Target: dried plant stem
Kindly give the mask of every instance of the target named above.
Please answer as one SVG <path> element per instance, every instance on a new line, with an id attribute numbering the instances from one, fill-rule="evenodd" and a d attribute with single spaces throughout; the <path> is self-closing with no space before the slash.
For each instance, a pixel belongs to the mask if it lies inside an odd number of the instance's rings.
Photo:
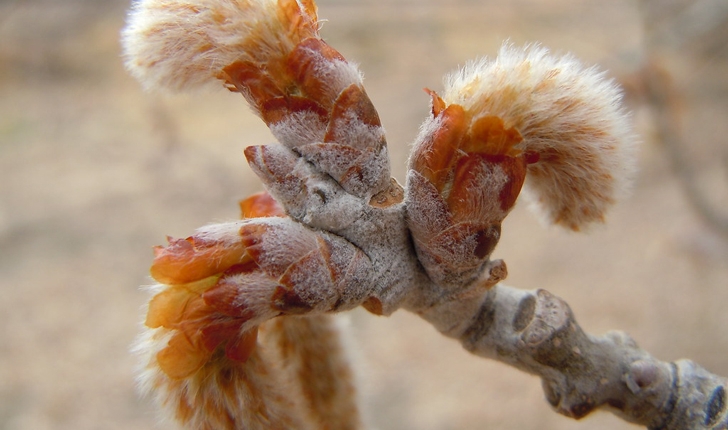
<path id="1" fill-rule="evenodd" d="M 480 299 L 481 306 L 456 330 L 443 333 L 460 340 L 466 349 L 477 355 L 498 360 L 524 371 L 540 376 L 547 399 L 558 413 L 577 419 L 600 407 L 606 407 L 627 421 L 655 429 L 673 430 L 700 429 L 727 429 L 725 378 L 712 374 L 688 359 L 669 363 L 658 360 L 642 349 L 626 333 L 614 331 L 598 337 L 587 334 L 580 328 L 568 304 L 545 290 L 524 291 L 501 285 L 497 285 L 484 293 Z M 435 322 L 441 320 L 438 315 L 454 305 L 450 303 L 420 313 L 424 318 Z"/>

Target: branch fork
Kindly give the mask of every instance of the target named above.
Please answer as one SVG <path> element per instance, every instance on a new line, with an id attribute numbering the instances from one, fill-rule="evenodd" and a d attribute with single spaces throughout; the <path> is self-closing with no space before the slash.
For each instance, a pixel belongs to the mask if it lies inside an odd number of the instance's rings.
<path id="1" fill-rule="evenodd" d="M 243 95 L 255 113 L 268 125 L 279 144 L 247 147 L 244 157 L 268 190 L 241 201 L 242 220 L 202 227 L 190 236 L 156 248 L 151 273 L 155 280 L 144 329 L 135 347 L 142 359 L 139 384 L 171 417 L 189 429 L 351 429 L 361 428 L 348 366 L 329 314 L 362 306 L 375 315 L 389 315 L 399 309 L 414 312 L 476 355 L 494 359 L 541 377 L 547 399 L 557 412 L 579 419 L 602 405 L 617 411 L 625 419 L 656 429 L 725 428 L 725 381 L 686 361 L 669 364 L 657 361 L 621 332 L 594 338 L 581 330 L 566 302 L 543 290 L 520 291 L 501 284 L 508 272 L 504 261 L 491 258 L 502 233 L 501 225 L 523 190 L 547 221 L 575 231 L 603 221 L 607 210 L 623 193 L 633 171 L 634 143 L 617 87 L 600 73 L 569 56 L 555 56 L 539 46 L 515 47 L 504 44 L 497 58 L 473 61 L 447 77 L 442 95 L 430 90 L 430 110 L 413 145 L 405 187 L 391 178 L 385 133 L 357 68 L 320 37 L 318 13 L 313 0 L 136 0 L 123 35 L 127 68 L 149 88 L 183 89 L 213 83 Z"/>

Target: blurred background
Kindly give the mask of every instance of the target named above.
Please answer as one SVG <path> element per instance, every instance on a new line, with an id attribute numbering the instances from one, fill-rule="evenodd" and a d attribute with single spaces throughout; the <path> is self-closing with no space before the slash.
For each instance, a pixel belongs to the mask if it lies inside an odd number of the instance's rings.
<path id="1" fill-rule="evenodd" d="M 270 143 L 273 138 L 238 95 L 221 92 L 175 96 L 146 93 L 123 70 L 118 39 L 129 4 L 127 0 L 0 0 L 0 430 L 172 429 L 157 422 L 153 408 L 134 393 L 134 359 L 129 352 L 147 295 L 137 287 L 147 283 L 152 246 L 163 243 L 166 235 L 185 237 L 202 224 L 238 218 L 237 200 L 262 188 L 244 161 L 242 150 L 246 145 Z M 475 56 L 494 55 L 504 39 L 517 44 L 537 41 L 557 52 L 572 52 L 586 62 L 597 64 L 623 85 L 641 145 L 639 174 L 631 197 L 614 208 L 606 224 L 583 236 L 543 226 L 520 204 L 507 220 L 495 256 L 509 263 L 509 285 L 527 289 L 544 288 L 567 300 L 586 331 L 597 335 L 614 328 L 629 332 L 640 345 L 662 360 L 691 358 L 715 373 L 728 375 L 728 7 L 726 0 L 500 0 L 319 0 L 324 38 L 364 70 L 366 87 L 387 129 L 394 174 L 403 184 L 408 147 L 429 109 L 424 86 L 440 91 L 442 75 Z M 578 422 L 554 414 L 544 400 L 539 380 L 499 363 L 473 357 L 418 318 L 402 311 L 387 319 L 356 311 L 341 315 L 360 385 L 360 395 L 370 428 L 385 430 L 547 429 L 636 429 L 607 413 L 595 413 Z"/>

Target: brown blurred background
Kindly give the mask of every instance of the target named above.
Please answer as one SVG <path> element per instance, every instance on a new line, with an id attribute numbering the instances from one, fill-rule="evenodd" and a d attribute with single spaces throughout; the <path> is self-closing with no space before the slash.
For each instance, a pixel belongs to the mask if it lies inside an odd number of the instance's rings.
<path id="1" fill-rule="evenodd" d="M 171 96 L 145 93 L 123 70 L 118 39 L 128 0 L 0 0 L 0 430 L 171 429 L 157 423 L 153 408 L 134 394 L 134 359 L 129 353 L 147 296 L 137 286 L 147 283 L 152 245 L 163 243 L 165 235 L 184 236 L 205 223 L 237 218 L 237 200 L 262 188 L 241 155 L 245 145 L 269 143 L 272 137 L 239 96 L 224 92 Z M 528 289 L 545 288 L 569 301 L 584 329 L 596 335 L 615 328 L 627 331 L 645 348 L 662 360 L 690 357 L 714 372 L 728 376 L 728 167 L 728 4 L 723 0 L 550 0 L 425 0 L 319 0 L 325 38 L 364 70 L 367 88 L 387 129 L 395 176 L 403 182 L 408 148 L 429 108 L 423 86 L 441 90 L 441 76 L 472 57 L 493 55 L 506 38 L 517 44 L 537 41 L 558 52 L 571 51 L 587 62 L 598 64 L 623 83 L 642 145 L 639 173 L 632 196 L 613 211 L 606 225 L 584 236 L 541 226 L 521 204 L 507 220 L 496 256 L 508 261 L 510 285 Z M 552 412 L 543 398 L 539 380 L 501 364 L 473 357 L 416 317 L 403 312 L 382 319 L 358 310 L 342 316 L 359 378 L 362 403 L 372 430 L 542 429 L 634 429 L 608 413 L 596 413 L 577 423 Z"/>

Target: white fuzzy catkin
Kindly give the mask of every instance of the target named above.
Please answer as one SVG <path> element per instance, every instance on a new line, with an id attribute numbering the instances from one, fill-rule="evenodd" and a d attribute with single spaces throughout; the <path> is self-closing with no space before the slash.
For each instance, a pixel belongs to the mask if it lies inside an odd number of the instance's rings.
<path id="1" fill-rule="evenodd" d="M 607 209 L 627 190 L 634 171 L 634 155 L 636 144 L 629 125 L 628 116 L 620 105 L 621 93 L 618 87 L 594 67 L 586 67 L 570 55 L 556 57 L 540 46 L 527 46 L 519 49 L 505 43 L 494 60 L 483 59 L 469 63 L 462 69 L 446 77 L 443 99 L 448 104 L 460 104 L 476 119 L 481 116 L 493 115 L 502 119 L 507 127 L 515 127 L 525 139 L 516 148 L 539 154 L 540 161 L 530 165 L 524 190 L 538 211 L 543 213 L 547 221 L 578 231 L 593 222 L 602 222 Z"/>
<path id="2" fill-rule="evenodd" d="M 199 371 L 189 377 L 179 380 L 168 377 L 156 364 L 155 354 L 165 347 L 170 333 L 165 329 L 146 329 L 136 340 L 134 351 L 144 359 L 145 366 L 138 374 L 139 390 L 155 400 L 165 414 L 160 417 L 170 422 L 179 421 L 188 429 L 236 430 L 242 428 L 254 430 L 293 428 L 305 430 L 319 428 L 308 421 L 300 409 L 300 400 L 288 394 L 297 388 L 292 378 L 281 365 L 282 359 L 268 348 L 258 347 L 244 365 L 234 365 L 223 360 L 211 361 Z"/>
<path id="3" fill-rule="evenodd" d="M 223 68 L 237 61 L 266 61 L 271 58 L 281 58 L 298 43 L 277 18 L 277 0 L 137 0 L 133 6 L 122 34 L 122 42 L 126 67 L 147 89 L 164 89 L 174 91 L 191 89 L 213 83 L 222 88 L 218 77 Z"/>

